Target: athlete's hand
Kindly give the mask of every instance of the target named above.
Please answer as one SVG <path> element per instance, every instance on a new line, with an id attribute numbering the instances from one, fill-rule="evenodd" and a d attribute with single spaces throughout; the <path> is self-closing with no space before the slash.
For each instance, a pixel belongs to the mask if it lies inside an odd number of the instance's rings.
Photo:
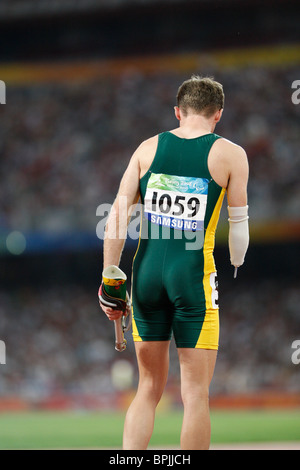
<path id="1" fill-rule="evenodd" d="M 117 320 L 123 316 L 123 311 L 119 310 L 116 310 L 109 307 L 104 306 L 100 301 L 99 303 L 100 305 L 104 313 L 105 313 L 109 320 L 113 321 Z"/>

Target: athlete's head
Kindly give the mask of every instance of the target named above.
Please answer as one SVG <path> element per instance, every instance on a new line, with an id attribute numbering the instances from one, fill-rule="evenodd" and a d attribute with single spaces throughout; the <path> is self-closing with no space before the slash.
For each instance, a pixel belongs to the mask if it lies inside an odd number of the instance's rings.
<path id="1" fill-rule="evenodd" d="M 203 115 L 207 119 L 213 116 L 218 111 L 223 109 L 224 105 L 224 97 L 223 86 L 212 78 L 208 77 L 201 77 L 197 75 L 192 75 L 192 77 L 182 83 L 178 90 L 176 98 L 177 98 L 177 105 L 183 115 L 186 116 L 190 113 Z"/>

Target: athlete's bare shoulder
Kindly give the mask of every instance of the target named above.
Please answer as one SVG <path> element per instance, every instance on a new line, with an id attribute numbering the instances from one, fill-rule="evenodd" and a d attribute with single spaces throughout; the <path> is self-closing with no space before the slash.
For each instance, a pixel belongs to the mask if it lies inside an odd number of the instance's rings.
<path id="1" fill-rule="evenodd" d="M 141 143 L 137 149 L 137 151 L 148 151 L 154 148 L 153 147 L 157 148 L 156 147 L 158 142 L 158 135 L 155 135 L 141 142 Z"/>
<path id="2" fill-rule="evenodd" d="M 219 152 L 220 159 L 223 159 L 223 167 L 228 174 L 227 189 L 227 197 L 228 205 L 234 207 L 244 207 L 247 203 L 247 188 L 249 173 L 249 166 L 246 151 L 240 146 L 226 139 L 218 139 L 220 140 L 218 152 Z"/>
<path id="3" fill-rule="evenodd" d="M 221 152 L 223 155 L 232 154 L 232 152 L 236 153 L 245 154 L 245 150 L 239 145 L 223 137 L 219 137 L 221 138 L 217 139 L 214 145 L 214 149 L 217 151 Z"/>
<path id="4" fill-rule="evenodd" d="M 212 148 L 212 157 L 217 158 L 220 164 L 222 161 L 229 169 L 237 163 L 242 162 L 247 163 L 247 156 L 244 148 L 237 144 L 225 138 L 221 137 L 221 138 L 217 139 L 214 144 Z"/>
<path id="5" fill-rule="evenodd" d="M 158 139 L 158 135 L 154 136 L 149 138 L 143 141 L 139 146 L 135 152 L 134 156 L 138 161 L 140 169 L 140 178 L 147 172 L 153 161 L 157 149 Z"/>
<path id="6" fill-rule="evenodd" d="M 247 173 L 248 169 L 248 162 L 245 150 L 239 145 L 225 138 L 221 137 L 215 141 L 208 158 L 208 165 L 211 175 L 220 186 L 226 188 L 228 184 L 230 176 L 234 173 L 239 172 Z"/>

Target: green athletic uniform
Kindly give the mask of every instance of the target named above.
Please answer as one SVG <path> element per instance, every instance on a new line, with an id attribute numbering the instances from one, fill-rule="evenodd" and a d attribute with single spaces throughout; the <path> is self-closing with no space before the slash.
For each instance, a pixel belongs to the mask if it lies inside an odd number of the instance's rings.
<path id="1" fill-rule="evenodd" d="M 141 230 L 139 244 L 133 263 L 132 282 L 133 341 L 156 341 L 169 340 L 173 332 L 177 347 L 218 349 L 219 329 L 219 315 L 217 301 L 216 270 L 213 255 L 216 228 L 225 192 L 211 177 L 207 164 L 208 155 L 212 145 L 220 137 L 215 134 L 209 134 L 190 139 L 180 138 L 170 132 L 159 134 L 156 153 L 152 165 L 140 181 L 140 190 L 142 206 Z"/>

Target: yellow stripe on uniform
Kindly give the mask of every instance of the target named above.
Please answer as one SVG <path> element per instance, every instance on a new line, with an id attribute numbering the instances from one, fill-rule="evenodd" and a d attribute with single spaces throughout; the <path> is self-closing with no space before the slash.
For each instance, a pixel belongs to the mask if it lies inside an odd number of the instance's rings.
<path id="1" fill-rule="evenodd" d="M 143 341 L 141 337 L 139 335 L 135 320 L 134 321 L 133 310 L 132 308 L 132 333 L 133 341 L 136 342 L 141 342 Z"/>
<path id="2" fill-rule="evenodd" d="M 134 319 L 134 313 L 132 303 L 132 296 L 133 276 L 133 267 L 134 261 L 136 257 L 140 246 L 142 229 L 142 215 L 141 213 L 140 224 L 140 228 L 138 244 L 133 260 L 132 267 L 131 286 L 131 303 L 132 323 L 132 333 L 133 341 L 136 342 L 141 342 L 143 341 L 138 332 L 138 331 L 135 320 Z"/>
<path id="3" fill-rule="evenodd" d="M 225 189 L 223 188 L 220 194 L 209 223 L 206 232 L 203 249 L 204 263 L 204 277 L 203 282 L 206 304 L 206 313 L 203 325 L 195 348 L 212 349 L 218 350 L 219 332 L 219 313 L 218 308 L 214 308 L 212 302 L 212 287 L 210 281 L 210 275 L 216 271 L 213 254 L 215 242 L 215 233 L 225 193 Z"/>

